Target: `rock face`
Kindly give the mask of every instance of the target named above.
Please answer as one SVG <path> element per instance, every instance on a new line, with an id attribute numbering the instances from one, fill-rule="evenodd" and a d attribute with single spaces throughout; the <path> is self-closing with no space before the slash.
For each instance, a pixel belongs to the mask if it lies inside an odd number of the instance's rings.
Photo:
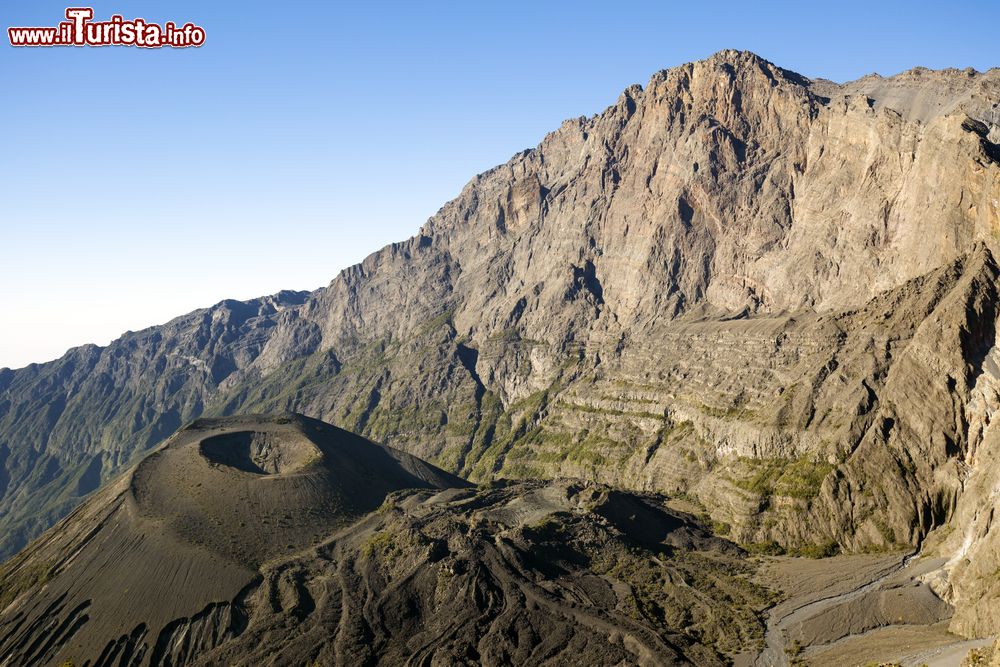
<path id="1" fill-rule="evenodd" d="M 719 651 L 737 651 L 755 645 L 763 632 L 756 613 L 768 601 L 764 590 L 748 582 L 739 549 L 698 526 L 691 517 L 667 510 L 659 500 L 577 482 L 504 484 L 476 492 L 462 481 L 404 453 L 382 447 L 319 421 L 291 415 L 277 418 L 247 417 L 196 421 L 98 493 L 0 569 L 0 660 L 5 664 L 153 665 L 284 664 L 521 664 L 584 659 L 589 664 L 726 664 Z"/>
<path id="2" fill-rule="evenodd" d="M 967 623 L 988 577 L 968 557 L 991 549 L 994 370 L 1000 194 L 1000 72 L 912 70 L 892 78 L 869 77 L 844 85 L 808 80 L 745 52 L 723 51 L 707 60 L 656 73 L 645 88 L 631 86 L 605 113 L 566 122 L 539 145 L 474 179 L 409 241 L 386 247 L 313 294 L 284 294 L 247 303 L 229 302 L 120 339 L 107 348 L 80 348 L 49 364 L 0 373 L 0 529 L 8 555 L 72 507 L 82 496 L 192 416 L 252 410 L 303 412 L 400 448 L 471 479 L 573 476 L 638 490 L 684 495 L 703 505 L 718 527 L 740 542 L 790 550 L 866 550 L 930 544 L 958 558 L 941 576 L 938 589 L 957 604 L 956 629 L 998 628 L 999 619 Z"/>

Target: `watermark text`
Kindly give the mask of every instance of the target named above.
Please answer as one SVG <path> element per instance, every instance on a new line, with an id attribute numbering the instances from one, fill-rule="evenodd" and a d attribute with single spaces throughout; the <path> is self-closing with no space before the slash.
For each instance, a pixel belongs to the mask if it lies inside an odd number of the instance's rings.
<path id="1" fill-rule="evenodd" d="M 169 47 L 176 48 L 199 47 L 206 42 L 206 29 L 189 22 L 181 26 L 171 21 L 162 25 L 147 22 L 141 18 L 126 20 L 120 15 L 114 15 L 107 21 L 93 21 L 94 11 L 89 7 L 72 7 L 65 10 L 66 20 L 53 27 L 8 27 L 8 35 L 11 45 L 17 47 L 94 46 L 132 46 L 144 48 L 158 48 Z"/>

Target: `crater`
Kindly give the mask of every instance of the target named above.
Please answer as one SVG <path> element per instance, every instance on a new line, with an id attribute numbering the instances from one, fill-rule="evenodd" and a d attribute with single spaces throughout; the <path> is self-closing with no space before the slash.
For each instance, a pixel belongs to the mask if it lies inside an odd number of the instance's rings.
<path id="1" fill-rule="evenodd" d="M 212 463 L 226 466 L 259 475 L 280 475 L 295 472 L 322 455 L 319 450 L 308 439 L 257 431 L 239 431 L 214 436 L 204 439 L 200 444 L 201 454 Z"/>

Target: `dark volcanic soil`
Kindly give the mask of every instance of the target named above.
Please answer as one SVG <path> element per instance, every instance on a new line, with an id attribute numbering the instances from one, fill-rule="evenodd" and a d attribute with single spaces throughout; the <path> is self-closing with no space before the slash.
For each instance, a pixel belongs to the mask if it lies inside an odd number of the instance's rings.
<path id="1" fill-rule="evenodd" d="M 382 508 L 310 552 L 265 569 L 262 583 L 242 601 L 250 621 L 243 634 L 201 657 L 199 664 L 266 663 L 278 653 L 283 664 L 517 665 L 727 664 L 718 651 L 737 651 L 760 642 L 763 629 L 755 613 L 766 603 L 765 590 L 749 582 L 750 570 L 737 547 L 706 532 L 689 517 L 665 510 L 656 498 L 617 493 L 602 486 L 569 481 L 508 483 L 478 490 L 419 491 L 395 493 Z M 645 523 L 647 530 L 631 531 L 636 520 Z"/>
<path id="2" fill-rule="evenodd" d="M 766 591 L 750 581 L 751 572 L 740 549 L 702 529 L 692 517 L 665 509 L 660 497 L 626 494 L 597 485 L 569 481 L 501 483 L 480 490 L 417 459 L 300 415 L 273 418 L 257 416 L 196 421 L 37 540 L 0 570 L 0 664 L 151 665 L 282 664 L 724 664 L 723 652 L 734 653 L 759 645 L 764 635 L 758 613 L 769 601 Z"/>
<path id="3" fill-rule="evenodd" d="M 272 418 L 255 416 L 193 422 L 122 477 L 107 486 L 0 569 L 0 665 L 54 664 L 71 659 L 76 665 L 181 664 L 193 655 L 199 642 L 213 644 L 238 631 L 245 620 L 231 602 L 258 577 L 260 566 L 314 544 L 380 506 L 388 493 L 399 489 L 463 487 L 466 483 L 413 457 L 320 422 L 296 415 Z M 195 627 L 202 622 L 212 627 L 211 637 L 198 637 L 189 648 L 160 646 L 178 627 Z"/>

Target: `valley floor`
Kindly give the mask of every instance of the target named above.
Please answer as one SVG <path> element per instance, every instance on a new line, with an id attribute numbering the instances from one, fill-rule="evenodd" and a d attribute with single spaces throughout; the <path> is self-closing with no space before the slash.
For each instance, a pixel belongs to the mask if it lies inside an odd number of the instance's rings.
<path id="1" fill-rule="evenodd" d="M 948 632 L 951 607 L 937 598 L 920 577 L 942 565 L 939 559 L 914 558 L 905 553 L 840 556 L 825 559 L 771 558 L 760 568 L 760 583 L 784 592 L 784 600 L 769 611 L 765 646 L 761 654 L 737 656 L 736 667 L 814 665 L 828 667 L 847 667 L 886 663 L 912 667 L 958 667 L 971 649 L 989 646 L 994 638 L 967 639 Z"/>

